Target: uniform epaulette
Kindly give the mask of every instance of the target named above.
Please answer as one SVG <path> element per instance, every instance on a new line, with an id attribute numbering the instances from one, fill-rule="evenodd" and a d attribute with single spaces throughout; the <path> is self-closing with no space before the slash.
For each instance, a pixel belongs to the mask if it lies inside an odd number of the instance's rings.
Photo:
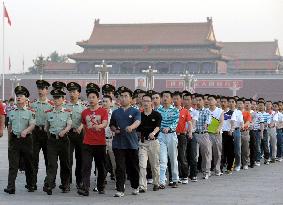
<path id="1" fill-rule="evenodd" d="M 72 112 L 72 110 L 70 109 L 64 109 L 64 111 L 68 112 Z"/>
<path id="2" fill-rule="evenodd" d="M 33 112 L 35 112 L 35 110 L 33 108 L 29 107 L 27 109 Z"/>
<path id="3" fill-rule="evenodd" d="M 48 100 L 48 103 L 53 106 L 54 106 L 54 102 L 52 100 Z"/>
<path id="4" fill-rule="evenodd" d="M 45 113 L 53 112 L 52 111 L 52 109 L 48 109 L 50 110 L 46 110 Z"/>
<path id="5" fill-rule="evenodd" d="M 34 103 L 38 100 L 36 99 L 35 99 L 30 102 L 30 103 Z"/>

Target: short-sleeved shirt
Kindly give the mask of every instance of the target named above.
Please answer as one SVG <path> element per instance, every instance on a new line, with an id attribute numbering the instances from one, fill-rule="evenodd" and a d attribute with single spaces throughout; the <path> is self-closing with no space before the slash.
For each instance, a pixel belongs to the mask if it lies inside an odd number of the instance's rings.
<path id="1" fill-rule="evenodd" d="M 164 128 L 168 128 L 173 132 L 175 132 L 176 128 L 178 124 L 179 118 L 179 110 L 172 105 L 171 104 L 169 108 L 165 108 L 162 106 L 159 107 L 157 111 L 161 114 L 162 118 L 161 127 L 161 131 Z"/>
<path id="2" fill-rule="evenodd" d="M 46 111 L 47 115 L 47 122 L 49 126 L 49 132 L 52 134 L 57 135 L 69 125 L 73 124 L 72 123 L 71 116 L 71 111 L 67 109 L 63 108 L 59 110 L 56 110 L 54 107 L 54 109 Z"/>
<path id="3" fill-rule="evenodd" d="M 233 114 L 233 110 L 229 110 L 226 112 L 224 112 L 224 120 L 222 128 L 222 131 L 230 131 L 231 129 L 231 119 Z"/>
<path id="4" fill-rule="evenodd" d="M 252 130 L 256 130 L 260 129 L 260 124 L 263 123 L 264 123 L 264 119 L 262 113 L 260 112 L 253 112 L 251 113 L 252 117 L 252 121 L 251 128 Z"/>
<path id="5" fill-rule="evenodd" d="M 252 118 L 251 113 L 247 111 L 244 111 L 242 112 L 243 116 L 244 123 L 249 122 L 251 123 L 252 122 Z M 245 127 L 245 129 L 248 129 L 248 127 Z"/>
<path id="6" fill-rule="evenodd" d="M 36 100 L 33 102 L 31 104 L 32 109 L 35 111 L 36 125 L 39 126 L 44 126 L 46 122 L 47 116 L 46 111 L 53 109 L 53 102 L 47 99 L 44 101 Z"/>
<path id="7" fill-rule="evenodd" d="M 186 133 L 187 129 L 186 126 L 188 122 L 192 120 L 192 118 L 189 112 L 186 108 L 181 108 L 179 111 L 179 120 L 178 124 L 176 128 L 176 133 Z"/>
<path id="8" fill-rule="evenodd" d="M 96 130 L 92 127 L 95 125 L 103 124 L 101 123 L 104 121 L 108 121 L 108 113 L 106 109 L 101 107 L 99 107 L 99 108 L 95 110 L 91 110 L 90 108 L 85 109 L 81 114 L 82 118 L 82 124 L 84 125 L 85 131 L 83 142 L 84 144 L 91 145 L 106 145 L 106 142 L 105 129 Z"/>
<path id="9" fill-rule="evenodd" d="M 0 103 L 0 115 L 5 115 L 5 111 L 4 108 L 3 103 Z"/>
<path id="10" fill-rule="evenodd" d="M 270 124 L 272 119 L 271 120 L 271 115 L 268 113 L 264 111 L 263 113 L 262 111 L 262 115 L 265 126 L 265 130 L 269 124 Z"/>
<path id="11" fill-rule="evenodd" d="M 234 121 L 235 125 L 236 128 L 240 128 L 244 121 L 243 119 L 243 115 L 241 111 L 237 109 L 235 109 L 232 115 L 231 120 Z"/>
<path id="12" fill-rule="evenodd" d="M 86 109 L 86 108 L 82 102 L 80 101 L 78 101 L 78 102 L 74 104 L 70 102 L 68 102 L 63 106 L 66 108 L 71 110 L 72 112 L 71 118 L 72 120 L 72 128 L 77 128 L 81 126 L 81 120 L 82 122 L 81 115 L 82 111 Z"/>
<path id="13" fill-rule="evenodd" d="M 194 131 L 199 132 L 203 132 L 208 130 L 204 128 L 204 125 L 209 125 L 211 122 L 211 114 L 209 110 L 205 108 L 201 108 L 203 109 L 197 109 L 198 117 L 196 123 L 196 130 Z"/>
<path id="14" fill-rule="evenodd" d="M 126 132 L 126 127 L 130 126 L 131 125 L 136 121 L 141 121 L 141 114 L 139 110 L 135 108 L 131 107 L 127 108 L 129 109 L 124 110 L 123 108 L 119 108 L 113 111 L 110 122 L 110 127 L 114 126 L 118 129 L 120 129 L 120 133 L 116 134 L 116 132 L 114 138 L 113 136 L 112 147 L 114 149 L 138 149 L 139 145 L 138 138 L 136 131 L 137 130 L 134 130 L 130 133 Z"/>
<path id="15" fill-rule="evenodd" d="M 17 108 L 9 112 L 9 123 L 12 127 L 12 132 L 16 135 L 20 135 L 22 131 L 23 131 L 27 128 L 32 124 L 35 124 L 35 115 L 33 110 L 29 108 L 25 107 L 21 108 L 17 107 Z"/>
<path id="16" fill-rule="evenodd" d="M 143 136 L 145 140 L 148 140 L 149 138 L 149 134 L 153 132 L 156 127 L 159 127 L 160 129 L 161 123 L 162 118 L 160 113 L 156 111 L 152 110 L 151 114 L 148 115 L 144 114 L 144 112 L 141 113 L 141 123 L 137 130 L 139 132 L 141 132 L 141 136 Z M 158 136 L 158 133 L 155 134 L 155 140 Z"/>

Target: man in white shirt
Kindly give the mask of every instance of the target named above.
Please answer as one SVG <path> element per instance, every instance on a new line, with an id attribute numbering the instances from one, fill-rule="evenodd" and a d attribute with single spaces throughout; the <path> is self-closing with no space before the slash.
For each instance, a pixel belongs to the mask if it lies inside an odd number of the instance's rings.
<path id="1" fill-rule="evenodd" d="M 276 125 L 277 139 L 277 150 L 276 161 L 280 162 L 282 161 L 283 147 L 283 132 L 282 134 L 283 126 L 283 116 L 282 112 L 279 111 L 279 104 L 278 102 L 274 102 L 273 105 L 273 109 L 275 113 L 276 116 L 277 114 L 278 121 Z"/>
<path id="2" fill-rule="evenodd" d="M 210 129 L 208 129 L 209 136 L 212 144 L 212 151 L 214 162 L 215 170 L 215 174 L 216 176 L 220 176 L 223 174 L 220 169 L 222 152 L 222 137 L 221 132 L 222 134 L 222 128 L 224 120 L 224 113 L 222 109 L 217 107 L 216 104 L 217 104 L 216 98 L 213 94 L 208 97 L 209 105 L 208 111 L 209 110 L 212 117 L 212 121 L 214 119 L 220 122 L 215 130 L 213 128 L 210 132 Z"/>
<path id="3" fill-rule="evenodd" d="M 235 163 L 235 171 L 240 171 L 241 165 L 241 130 L 243 126 L 244 120 L 243 122 L 243 118 L 242 111 L 244 98 L 239 98 L 237 101 L 237 108 L 236 110 L 233 106 L 232 111 L 234 108 L 233 116 L 232 114 L 231 121 L 231 132 L 233 133 L 234 141 Z"/>

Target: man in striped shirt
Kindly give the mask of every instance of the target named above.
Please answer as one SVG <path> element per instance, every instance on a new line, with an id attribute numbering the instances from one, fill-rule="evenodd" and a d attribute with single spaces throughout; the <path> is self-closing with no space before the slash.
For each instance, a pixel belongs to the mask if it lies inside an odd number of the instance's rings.
<path id="1" fill-rule="evenodd" d="M 258 111 L 262 114 L 264 125 L 264 127 L 261 138 L 262 140 L 264 152 L 264 164 L 268 165 L 269 163 L 270 152 L 269 151 L 269 142 L 267 130 L 268 126 L 270 126 L 271 122 L 271 118 L 269 114 L 266 112 L 265 111 L 265 101 L 259 99 L 258 106 Z"/>
<path id="2" fill-rule="evenodd" d="M 179 119 L 179 110 L 172 105 L 172 93 L 169 91 L 163 91 L 161 94 L 163 105 L 156 110 L 161 114 L 162 118 L 160 130 L 158 137 L 160 145 L 160 189 L 164 189 L 166 181 L 166 174 L 168 155 L 171 163 L 172 179 L 173 182 L 172 187 L 175 188 L 177 187 L 177 183 L 179 179 L 178 167 L 178 163 L 177 159 L 178 151 L 177 147 L 178 145 L 178 139 L 176 133 L 176 129 Z"/>

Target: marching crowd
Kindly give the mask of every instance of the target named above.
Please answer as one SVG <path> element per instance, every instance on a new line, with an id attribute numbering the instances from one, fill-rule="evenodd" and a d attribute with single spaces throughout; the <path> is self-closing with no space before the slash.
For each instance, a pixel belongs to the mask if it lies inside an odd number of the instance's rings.
<path id="1" fill-rule="evenodd" d="M 101 194 L 105 194 L 108 172 L 111 180 L 115 180 L 116 190 L 115 197 L 124 197 L 125 183 L 129 179 L 133 195 L 147 192 L 149 183 L 153 183 L 153 192 L 168 187 L 176 188 L 181 184 L 187 184 L 191 181 L 196 183 L 199 177 L 206 180 L 213 175 L 217 177 L 225 174 L 229 175 L 235 172 L 283 161 L 283 103 L 266 100 L 262 98 L 255 99 L 249 98 L 222 96 L 207 94 L 191 93 L 187 91 L 164 91 L 160 93 L 153 90 L 146 91 L 139 89 L 133 91 L 124 86 L 117 88 L 107 83 L 101 88 L 93 83 L 86 84 L 86 101 L 81 100 L 81 87 L 77 82 L 64 83 L 56 80 L 51 86 L 46 80 L 37 80 L 38 99 L 29 102 L 29 91 L 23 86 L 15 87 L 16 102 L 11 98 L 5 109 L 0 109 L 0 128 L 6 126 L 8 130 L 8 155 L 9 165 L 8 184 L 4 191 L 10 194 L 15 194 L 16 189 L 15 182 L 19 168 L 25 170 L 26 180 L 25 188 L 30 192 L 37 190 L 37 179 L 39 164 L 39 156 L 41 149 L 44 156 L 46 173 L 43 189 L 48 195 L 52 195 L 52 191 L 56 186 L 56 179 L 59 157 L 60 163 L 60 175 L 61 183 L 59 187 L 64 194 L 70 191 L 70 184 L 75 182 L 78 195 L 88 196 L 90 189 L 90 178 L 93 170 L 97 177 L 97 186 L 93 190 Z M 53 100 L 48 99 L 50 85 Z M 6 111 L 6 121 L 5 126 L 3 117 Z M 71 173 L 74 164 L 76 173 Z M 94 160 L 96 166 L 91 168 Z M 0 129 L 0 137 L 4 130 Z M 69 96 L 65 97 L 67 91 Z"/>

